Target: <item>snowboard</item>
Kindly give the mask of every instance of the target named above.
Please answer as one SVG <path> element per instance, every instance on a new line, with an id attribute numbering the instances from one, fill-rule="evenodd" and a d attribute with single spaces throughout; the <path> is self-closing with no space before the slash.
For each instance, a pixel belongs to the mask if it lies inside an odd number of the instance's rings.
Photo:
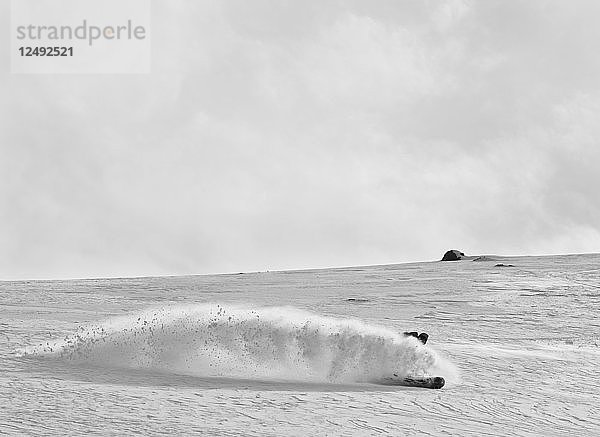
<path id="1" fill-rule="evenodd" d="M 443 377 L 436 376 L 434 377 L 392 377 L 384 378 L 375 382 L 378 384 L 385 385 L 402 386 L 423 388 L 436 389 L 441 389 L 445 385 L 445 381 Z"/>

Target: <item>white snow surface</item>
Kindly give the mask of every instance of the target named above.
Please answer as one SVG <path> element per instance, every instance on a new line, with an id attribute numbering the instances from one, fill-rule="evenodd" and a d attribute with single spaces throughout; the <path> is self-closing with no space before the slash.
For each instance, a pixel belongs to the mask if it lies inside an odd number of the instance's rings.
<path id="1" fill-rule="evenodd" d="M 600 319 L 600 254 L 541 257 L 492 257 L 487 261 L 435 262 L 320 270 L 154 278 L 0 282 L 0 434 L 17 435 L 273 435 L 596 435 L 600 433 Z M 445 376 L 447 385 L 440 390 L 382 386 L 373 382 L 391 374 Z M 427 346 L 400 334 L 404 331 L 427 332 L 430 336 Z M 515 267 L 495 267 L 500 262 Z"/>

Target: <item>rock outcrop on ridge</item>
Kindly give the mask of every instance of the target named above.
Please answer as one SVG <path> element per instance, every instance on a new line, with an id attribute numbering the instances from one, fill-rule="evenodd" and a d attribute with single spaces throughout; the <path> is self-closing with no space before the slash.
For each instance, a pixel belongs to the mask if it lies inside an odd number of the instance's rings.
<path id="1" fill-rule="evenodd" d="M 442 261 L 455 261 L 463 259 L 463 257 L 466 257 L 464 253 L 457 250 L 448 250 L 444 255 L 442 259 Z"/>
<path id="2" fill-rule="evenodd" d="M 484 255 L 482 256 L 478 256 L 473 259 L 474 262 L 483 262 L 496 261 L 496 258 L 491 256 Z"/>

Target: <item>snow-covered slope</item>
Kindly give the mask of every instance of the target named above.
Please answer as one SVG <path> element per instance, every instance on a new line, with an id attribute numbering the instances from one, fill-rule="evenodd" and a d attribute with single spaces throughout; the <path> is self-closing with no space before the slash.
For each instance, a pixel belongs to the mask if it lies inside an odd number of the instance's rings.
<path id="1" fill-rule="evenodd" d="M 501 258 L 515 267 L 495 267 L 497 260 L 486 262 L 425 263 L 292 272 L 272 272 L 232 275 L 100 280 L 0 282 L 0 433 L 37 435 L 58 434 L 186 433 L 203 432 L 212 435 L 350 435 L 448 433 L 459 435 L 592 435 L 600 429 L 599 363 L 600 355 L 600 255 Z M 441 391 L 381 386 L 369 382 L 390 373 L 444 375 L 448 383 Z M 427 346 L 400 334 L 407 329 L 431 334 Z"/>

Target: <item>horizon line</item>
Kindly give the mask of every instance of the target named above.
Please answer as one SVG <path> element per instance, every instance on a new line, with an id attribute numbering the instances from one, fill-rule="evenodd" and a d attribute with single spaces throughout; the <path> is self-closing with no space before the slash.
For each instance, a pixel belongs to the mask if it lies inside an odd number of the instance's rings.
<path id="1" fill-rule="evenodd" d="M 342 270 L 352 268 L 365 268 L 386 266 L 425 263 L 442 262 L 440 258 L 436 260 L 410 261 L 395 263 L 370 264 L 339 266 L 315 267 L 307 267 L 284 269 L 269 270 L 237 271 L 199 273 L 154 275 L 110 276 L 81 277 L 61 278 L 38 278 L 34 279 L 30 278 L 16 279 L 0 279 L 0 282 L 21 282 L 34 281 L 38 282 L 67 281 L 82 281 L 105 280 L 130 279 L 161 278 L 189 277 L 194 276 L 225 276 L 246 274 L 267 273 L 304 272 L 310 271 L 333 270 Z M 538 257 L 590 255 L 600 255 L 600 252 L 584 252 L 582 253 L 540 254 L 528 255 L 500 255 L 494 254 L 472 255 L 464 255 L 468 258 L 486 256 L 502 258 L 515 258 Z M 472 261 L 472 259 L 466 259 L 466 261 Z M 444 261 L 452 263 L 456 261 Z"/>

